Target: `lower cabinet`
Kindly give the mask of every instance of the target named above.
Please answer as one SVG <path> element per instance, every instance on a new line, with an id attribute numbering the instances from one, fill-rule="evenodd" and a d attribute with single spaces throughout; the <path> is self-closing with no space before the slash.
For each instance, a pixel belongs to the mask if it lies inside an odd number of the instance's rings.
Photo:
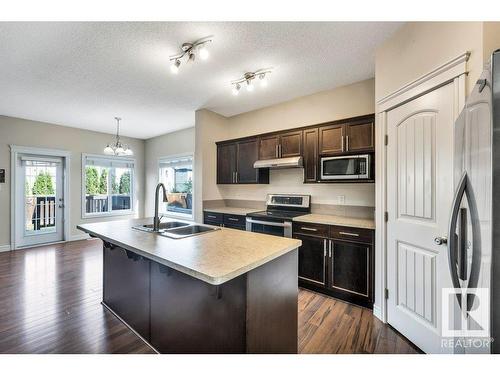
<path id="1" fill-rule="evenodd" d="M 242 230 L 246 230 L 246 216 L 242 215 L 229 214 L 216 212 L 204 211 L 204 224 L 219 226 L 235 229 Z"/>
<path id="2" fill-rule="evenodd" d="M 300 286 L 360 305 L 372 309 L 374 300 L 374 248 L 373 243 L 374 235 L 373 230 L 314 224 L 314 227 L 305 223 L 294 223 L 294 233 L 293 237 L 302 240 L 302 245 L 299 249 L 299 262 L 298 269 Z M 346 240 L 342 236 L 357 238 L 354 240 Z"/>
<path id="3" fill-rule="evenodd" d="M 150 261 L 134 253 L 108 243 L 104 243 L 103 268 L 104 272 L 103 277 L 103 302 L 119 315 L 125 322 L 145 339 L 149 341 L 150 337 L 149 317 L 150 313 L 149 295 L 150 271 Z M 134 304 L 129 302 L 134 300 Z"/>

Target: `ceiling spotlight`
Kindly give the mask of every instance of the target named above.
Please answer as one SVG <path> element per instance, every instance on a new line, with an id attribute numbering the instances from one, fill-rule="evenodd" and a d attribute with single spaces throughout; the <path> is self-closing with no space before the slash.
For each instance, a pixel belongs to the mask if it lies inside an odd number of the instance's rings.
<path id="1" fill-rule="evenodd" d="M 237 95 L 240 89 L 242 84 L 246 84 L 246 88 L 248 92 L 254 91 L 254 87 L 253 80 L 258 77 L 260 82 L 260 87 L 267 87 L 268 84 L 267 79 L 267 74 L 272 72 L 272 68 L 268 68 L 266 69 L 261 69 L 257 71 L 253 72 L 247 72 L 240 78 L 231 82 L 232 86 L 233 86 L 232 91 L 233 95 Z"/>
<path id="2" fill-rule="evenodd" d="M 170 68 L 172 73 L 175 74 L 177 74 L 179 70 L 179 66 L 181 65 L 181 61 L 178 59 L 176 59 L 173 64 L 172 64 Z"/>
<path id="3" fill-rule="evenodd" d="M 207 60 L 209 56 L 209 53 L 207 48 L 203 45 L 199 50 L 199 54 L 201 59 L 203 60 Z"/>
<path id="4" fill-rule="evenodd" d="M 232 94 L 236 96 L 237 95 L 239 94 L 239 90 L 241 89 L 241 86 L 238 82 L 237 84 L 233 86 L 232 93 Z"/>
<path id="5" fill-rule="evenodd" d="M 181 48 L 181 52 L 176 55 L 170 56 L 170 61 L 174 61 L 171 67 L 172 73 L 177 74 L 179 69 L 179 67 L 183 58 L 187 57 L 187 61 L 194 62 L 198 53 L 202 60 L 206 60 L 209 55 L 206 45 L 210 42 L 212 42 L 212 36 L 200 39 L 194 42 L 187 42 L 182 44 Z"/>
<path id="6" fill-rule="evenodd" d="M 262 87 L 266 87 L 268 86 L 268 82 L 265 74 L 264 73 L 259 75 L 260 85 Z"/>

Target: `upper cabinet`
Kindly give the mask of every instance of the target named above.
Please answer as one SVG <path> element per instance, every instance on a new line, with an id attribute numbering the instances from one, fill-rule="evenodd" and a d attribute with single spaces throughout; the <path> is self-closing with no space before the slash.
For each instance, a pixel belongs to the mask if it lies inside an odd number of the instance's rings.
<path id="1" fill-rule="evenodd" d="M 226 142 L 217 144 L 217 184 L 252 184 L 269 183 L 269 170 L 263 169 L 255 169 L 253 166 L 254 162 L 258 160 L 259 152 L 259 143 L 257 139 L 249 139 L 235 142 Z"/>
<path id="2" fill-rule="evenodd" d="M 293 131 L 266 136 L 261 136 L 259 139 L 259 160 L 264 160 L 289 157 L 300 156 L 302 155 L 302 131 Z"/>
<path id="3" fill-rule="evenodd" d="M 217 184 L 254 184 L 269 183 L 269 168 L 253 168 L 255 161 L 302 156 L 304 168 L 304 183 L 329 182 L 339 182 L 320 180 L 319 171 L 320 160 L 322 156 L 338 156 L 348 154 L 362 154 L 375 152 L 374 137 L 374 115 L 367 115 L 358 117 L 294 129 L 221 142 L 217 142 Z M 345 180 L 342 182 L 366 182 L 355 180 Z"/>
<path id="4" fill-rule="evenodd" d="M 337 155 L 347 153 L 374 152 L 374 120 L 372 115 L 368 118 L 365 118 L 351 122 L 339 123 L 319 127 L 319 153 L 322 155 Z"/>

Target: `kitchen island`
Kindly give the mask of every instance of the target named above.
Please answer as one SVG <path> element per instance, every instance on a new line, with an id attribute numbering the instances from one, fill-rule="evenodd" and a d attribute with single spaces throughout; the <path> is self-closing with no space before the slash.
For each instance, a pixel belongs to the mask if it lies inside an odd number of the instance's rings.
<path id="1" fill-rule="evenodd" d="M 103 240 L 103 304 L 159 353 L 297 353 L 297 348 L 298 260 L 297 249 L 302 243 L 298 240 L 223 228 L 198 235 L 179 239 L 168 238 L 158 234 L 137 230 L 131 227 L 153 222 L 151 218 L 79 225 L 78 229 Z"/>

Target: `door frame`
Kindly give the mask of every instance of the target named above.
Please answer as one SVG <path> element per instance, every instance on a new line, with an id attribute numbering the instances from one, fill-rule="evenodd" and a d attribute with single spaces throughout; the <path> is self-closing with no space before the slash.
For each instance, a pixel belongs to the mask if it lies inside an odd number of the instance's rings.
<path id="1" fill-rule="evenodd" d="M 387 125 L 387 113 L 391 110 L 429 92 L 451 83 L 454 85 L 454 115 L 456 119 L 465 104 L 466 94 L 466 77 L 468 73 L 467 64 L 471 52 L 465 52 L 441 65 L 429 72 L 389 94 L 376 102 L 375 150 L 376 154 L 375 173 L 377 177 L 375 183 L 375 221 L 376 225 L 375 242 L 375 299 L 373 309 L 374 315 L 383 322 L 387 324 L 387 300 L 386 296 L 387 280 L 387 224 L 385 220 L 387 208 L 387 152 L 386 147 Z"/>
<path id="2" fill-rule="evenodd" d="M 17 209 L 16 205 L 17 199 L 17 193 L 16 186 L 19 176 L 16 167 L 16 161 L 20 154 L 28 154 L 40 156 L 44 156 L 61 157 L 63 160 L 63 193 L 64 197 L 63 220 L 63 241 L 68 241 L 70 238 L 70 181 L 70 172 L 71 152 L 64 150 L 14 145 L 10 145 L 11 157 L 11 174 L 10 215 L 11 217 L 10 250 L 17 250 L 16 237 L 16 213 Z"/>

